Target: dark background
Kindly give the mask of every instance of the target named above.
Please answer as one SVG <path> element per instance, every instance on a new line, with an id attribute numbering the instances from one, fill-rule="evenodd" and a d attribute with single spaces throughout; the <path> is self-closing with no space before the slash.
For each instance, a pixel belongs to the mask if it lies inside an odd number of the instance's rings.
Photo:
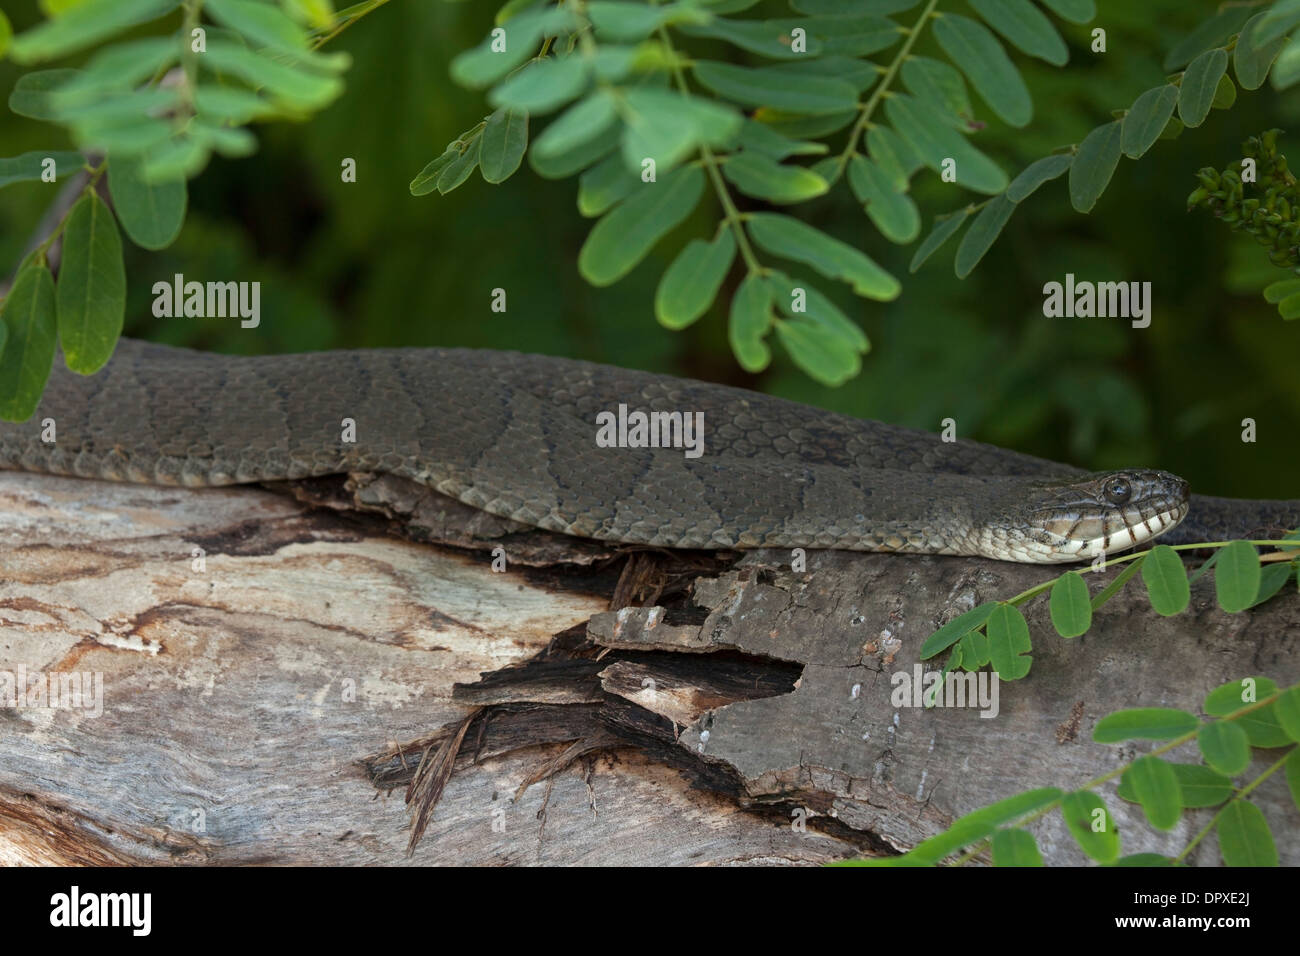
<path id="1" fill-rule="evenodd" d="M 1178 471 L 1201 492 L 1264 497 L 1300 497 L 1294 466 L 1300 411 L 1300 322 L 1284 322 L 1258 291 L 1286 273 L 1269 265 L 1263 249 L 1231 233 L 1204 211 L 1184 211 L 1196 169 L 1240 157 L 1240 141 L 1267 128 L 1295 126 L 1300 90 L 1241 92 L 1236 105 L 1133 162 L 1123 159 L 1108 190 L 1088 217 L 1070 208 L 1064 177 L 1023 202 L 995 247 L 968 280 L 953 278 L 954 240 L 913 277 L 906 271 L 915 246 L 893 247 L 875 231 L 842 182 L 823 198 L 790 211 L 866 251 L 905 282 L 900 299 L 884 305 L 855 298 L 834 282 L 817 284 L 862 324 L 873 342 L 860 376 L 837 390 L 818 386 L 793 367 L 777 346 L 773 366 L 757 378 L 740 371 L 726 344 L 724 309 L 718 306 L 686 332 L 665 331 L 653 318 L 653 295 L 659 276 L 687 238 L 711 235 L 719 213 L 711 198 L 628 278 L 607 289 L 590 288 L 576 273 L 576 255 L 592 223 L 575 210 L 576 179 L 546 182 L 525 166 L 502 186 L 488 186 L 477 174 L 450 196 L 411 197 L 407 183 L 450 140 L 490 112 L 481 93 L 462 90 L 448 79 L 447 63 L 486 34 L 498 3 L 393 0 L 329 44 L 354 56 L 344 97 L 307 123 L 258 125 L 259 153 L 243 161 L 216 158 L 190 187 L 190 212 L 178 242 L 157 254 L 126 244 L 129 293 L 125 334 L 217 351 L 280 352 L 339 347 L 452 345 L 503 348 L 562 355 L 748 386 L 853 414 L 935 430 L 945 416 L 957 419 L 959 434 L 1094 468 L 1147 465 Z M 1035 118 L 1024 131 L 1003 126 L 972 92 L 977 115 L 990 125 L 975 141 L 1013 175 L 1031 161 L 1083 136 L 1165 77 L 1160 61 L 1171 46 L 1217 8 L 1201 0 L 1100 0 L 1099 19 L 1086 27 L 1055 21 L 1071 45 L 1071 64 L 1059 70 L 1013 53 L 1034 94 Z M 152 284 L 177 272 L 202 280 L 261 280 L 262 326 L 249 331 L 228 320 L 159 320 L 150 314 Z M 1080 279 L 1153 283 L 1152 326 L 1134 331 L 1124 319 L 1044 319 L 1042 285 L 1071 273 Z M 0 193 L 0 272 L 12 272 L 50 196 L 40 184 L 18 184 Z M 0 155 L 69 146 L 62 130 L 2 111 Z M 912 182 L 926 224 L 973 197 L 923 169 Z M 34 3 L 5 3 L 17 32 L 36 20 Z M 1089 52 L 1089 30 L 1107 29 L 1108 53 Z M 1258 422 L 1258 443 L 1242 444 L 1240 421 L 1249 416 Z M 6 94 L 22 70 L 0 61 L 0 90 Z M 356 158 L 358 183 L 340 182 L 342 158 Z M 491 289 L 507 289 L 508 312 L 490 311 Z M 765 3 L 744 16 L 784 15 L 785 3 Z M 715 45 L 709 55 L 745 61 L 740 52 Z M 971 15 L 962 0 L 944 0 L 940 8 Z M 929 36 L 915 52 L 934 53 Z"/>

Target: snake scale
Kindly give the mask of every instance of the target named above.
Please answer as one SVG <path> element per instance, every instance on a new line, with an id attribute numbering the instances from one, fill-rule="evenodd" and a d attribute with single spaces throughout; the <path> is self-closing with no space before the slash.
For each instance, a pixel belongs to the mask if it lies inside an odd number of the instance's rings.
<path id="1" fill-rule="evenodd" d="M 58 361 L 36 414 L 25 423 L 0 423 L 0 468 L 95 478 L 192 487 L 283 480 L 346 472 L 386 472 L 418 481 L 482 510 L 551 531 L 618 542 L 682 548 L 802 547 L 967 555 L 1031 562 L 1079 561 L 1164 534 L 1164 541 L 1216 540 L 1242 535 L 1273 535 L 1300 524 L 1300 501 L 1241 501 L 1190 495 L 1184 480 L 1163 472 L 1137 469 L 1097 474 L 968 440 L 949 442 L 927 432 L 847 417 L 746 390 L 558 358 L 464 349 L 378 349 L 250 358 L 225 356 L 122 340 L 106 368 L 90 378 L 71 373 Z M 634 411 L 700 414 L 704 453 L 692 458 L 679 447 L 603 447 L 596 442 L 598 417 L 622 406 Z"/>

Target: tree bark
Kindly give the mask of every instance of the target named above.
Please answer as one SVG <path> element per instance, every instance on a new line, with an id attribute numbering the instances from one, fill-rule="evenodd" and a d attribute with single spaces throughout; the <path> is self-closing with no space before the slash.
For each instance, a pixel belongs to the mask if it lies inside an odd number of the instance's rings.
<path id="1" fill-rule="evenodd" d="M 1030 675 L 998 686 L 997 709 L 896 706 L 895 683 L 912 676 L 921 642 L 940 624 L 986 600 L 1012 596 L 1061 570 L 972 559 L 809 551 L 806 571 L 791 570 L 791 553 L 679 554 L 625 550 L 522 529 L 389 479 L 302 483 L 292 497 L 257 488 L 167 489 L 0 472 L 0 669 L 28 687 L 75 678 L 88 697 L 68 708 L 26 694 L 0 710 L 0 862 L 113 863 L 813 863 L 907 849 L 978 807 L 1036 786 L 1074 787 L 1152 748 L 1092 744 L 1090 731 L 1100 716 L 1128 706 L 1198 707 L 1208 691 L 1226 680 L 1263 673 L 1283 685 L 1300 681 L 1300 603 L 1292 591 L 1250 612 L 1230 616 L 1216 608 L 1210 576 L 1195 583 L 1191 609 L 1171 619 L 1155 615 L 1136 581 L 1100 610 L 1086 636 L 1065 641 L 1052 631 L 1044 598 L 1026 608 L 1035 645 Z M 1108 784 L 1101 791 L 1121 830 L 1125 852 L 1178 852 L 1210 817 L 1195 810 L 1167 834 L 1154 831 Z M 1296 808 L 1279 773 L 1252 795 L 1274 828 L 1284 863 L 1300 863 Z M 1047 863 L 1085 861 L 1057 816 L 1033 825 Z M 1213 836 L 1191 853 L 1189 863 L 1217 862 Z M 1278 756 L 1263 750 L 1245 780 Z M 1095 592 L 1114 572 L 1086 576 Z M 1194 745 L 1170 759 L 1196 761 Z M 424 832 L 408 857 L 413 825 Z"/>

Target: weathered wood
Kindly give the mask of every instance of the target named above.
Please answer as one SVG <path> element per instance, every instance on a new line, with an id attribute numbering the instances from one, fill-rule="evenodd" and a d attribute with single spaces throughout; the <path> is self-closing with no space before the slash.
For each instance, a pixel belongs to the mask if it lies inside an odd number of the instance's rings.
<path id="1" fill-rule="evenodd" d="M 1208 578 L 1197 583 L 1189 613 L 1163 620 L 1133 588 L 1104 607 L 1085 638 L 1056 638 L 1041 603 L 1028 610 L 1036 644 L 1030 677 L 1000 684 L 996 718 L 981 718 L 977 709 L 894 707 L 891 675 L 912 672 L 920 642 L 941 622 L 984 600 L 1014 594 L 1058 571 L 982 560 L 809 552 L 807 572 L 789 571 L 789 553 L 751 553 L 739 559 L 640 557 L 621 579 L 617 549 L 496 526 L 402 487 L 302 485 L 296 494 L 315 503 L 365 505 L 377 516 L 338 516 L 259 489 L 158 489 L 0 472 L 0 670 L 103 675 L 103 715 L 40 707 L 0 708 L 0 861 L 404 863 L 410 815 L 401 798 L 427 747 L 435 751 L 473 712 L 413 863 L 806 863 L 913 845 L 966 811 L 1033 786 L 1076 786 L 1135 753 L 1089 742 L 1097 718 L 1126 705 L 1197 707 L 1205 692 L 1225 680 L 1258 672 L 1289 683 L 1300 679 L 1300 601 L 1285 597 L 1241 616 L 1218 612 Z M 1191 815 L 1170 834 L 1154 835 L 1137 808 L 1110 797 L 1128 851 L 1181 848 L 1206 818 Z M 1256 793 L 1291 864 L 1297 814 L 1279 774 Z M 1036 827 L 1048 862 L 1082 861 L 1065 830 L 1050 819 Z M 606 610 L 614 592 L 650 594 L 659 606 Z M 415 536 L 456 546 L 408 543 L 383 534 L 398 522 Z M 509 571 L 491 571 L 494 547 L 503 547 Z M 1212 837 L 1191 861 L 1215 861 Z"/>

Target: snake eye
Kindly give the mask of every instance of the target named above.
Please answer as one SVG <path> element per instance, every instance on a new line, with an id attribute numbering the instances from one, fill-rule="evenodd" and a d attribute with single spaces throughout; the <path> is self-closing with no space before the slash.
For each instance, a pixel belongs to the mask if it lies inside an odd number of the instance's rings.
<path id="1" fill-rule="evenodd" d="M 1112 478 L 1106 482 L 1103 490 L 1106 497 L 1112 504 L 1122 504 L 1128 501 L 1131 495 L 1132 491 L 1129 481 L 1123 478 Z"/>

